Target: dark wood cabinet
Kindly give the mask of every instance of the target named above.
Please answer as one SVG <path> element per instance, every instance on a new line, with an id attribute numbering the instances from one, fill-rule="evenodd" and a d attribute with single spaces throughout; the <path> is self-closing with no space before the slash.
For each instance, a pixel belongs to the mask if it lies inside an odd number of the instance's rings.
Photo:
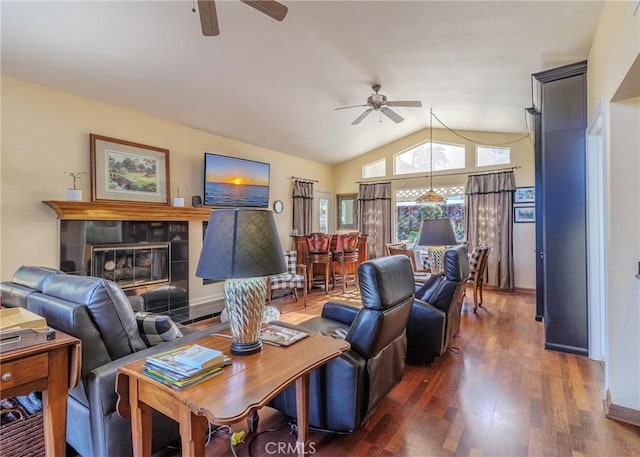
<path id="1" fill-rule="evenodd" d="M 536 147 L 537 226 L 536 235 L 536 279 L 537 295 L 536 318 L 543 320 L 545 332 L 545 348 L 588 356 L 587 250 L 586 199 L 586 151 L 585 146 L 586 110 L 586 62 L 580 62 L 533 75 L 539 94 L 538 112 L 534 116 L 534 127 L 538 123 L 535 141 Z"/>

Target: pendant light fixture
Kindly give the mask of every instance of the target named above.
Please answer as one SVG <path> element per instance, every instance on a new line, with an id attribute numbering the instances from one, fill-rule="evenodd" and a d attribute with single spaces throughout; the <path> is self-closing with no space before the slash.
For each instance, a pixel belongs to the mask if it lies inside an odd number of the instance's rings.
<path id="1" fill-rule="evenodd" d="M 416 199 L 416 203 L 421 204 L 443 203 L 445 200 L 443 197 L 433 190 L 433 146 L 432 123 L 433 116 L 432 111 L 430 107 L 430 121 L 429 125 L 430 137 L 430 190 L 426 193 L 420 196 Z"/>

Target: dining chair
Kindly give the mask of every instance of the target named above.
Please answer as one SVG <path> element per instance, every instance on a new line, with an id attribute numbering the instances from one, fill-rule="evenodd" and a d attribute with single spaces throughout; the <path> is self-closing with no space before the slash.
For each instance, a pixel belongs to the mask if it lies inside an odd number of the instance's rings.
<path id="1" fill-rule="evenodd" d="M 467 283 L 473 285 L 474 314 L 476 312 L 478 307 L 482 307 L 483 297 L 482 290 L 489 252 L 491 246 L 485 245 L 475 246 L 469 260 L 471 271 Z"/>
<path id="2" fill-rule="evenodd" d="M 420 252 L 416 250 L 395 248 L 388 246 L 389 255 L 405 255 L 410 259 L 412 266 L 414 274 L 414 278 L 415 282 L 420 283 L 424 283 L 430 276 L 430 270 L 422 267 L 422 262 Z"/>

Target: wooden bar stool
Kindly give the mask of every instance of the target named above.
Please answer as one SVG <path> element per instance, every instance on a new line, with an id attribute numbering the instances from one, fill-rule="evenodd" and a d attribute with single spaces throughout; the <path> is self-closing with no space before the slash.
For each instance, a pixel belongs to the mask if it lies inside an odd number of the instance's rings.
<path id="1" fill-rule="evenodd" d="M 355 232 L 352 233 L 336 235 L 336 243 L 332 253 L 332 276 L 333 286 L 335 289 L 336 273 L 342 284 L 343 293 L 345 293 L 347 288 L 347 283 L 351 281 L 354 282 L 356 288 L 358 288 L 358 278 L 359 254 L 358 248 L 359 240 L 359 233 Z"/>
<path id="2" fill-rule="evenodd" d="M 331 236 L 324 233 L 316 232 L 308 235 L 306 238 L 308 254 L 306 259 L 308 279 L 308 291 L 312 288 L 316 279 L 316 274 L 323 277 L 324 280 L 325 294 L 328 294 L 329 282 L 331 275 L 331 270 L 332 256 L 330 250 Z"/>

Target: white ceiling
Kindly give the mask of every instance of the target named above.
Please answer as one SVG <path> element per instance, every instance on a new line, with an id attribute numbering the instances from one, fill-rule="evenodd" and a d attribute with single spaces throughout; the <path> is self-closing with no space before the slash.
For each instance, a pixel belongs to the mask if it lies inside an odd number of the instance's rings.
<path id="1" fill-rule="evenodd" d="M 524 108 L 531 105 L 530 74 L 587 58 L 603 2 L 552 1 L 444 2 L 420 1 L 282 1 L 290 10 L 283 22 L 278 22 L 236 0 L 217 1 L 220 36 L 202 37 L 198 14 L 191 11 L 193 1 L 13 2 L 2 0 L 2 73 L 8 75 L 123 107 L 216 134 L 328 164 L 342 162 L 429 126 L 429 108 L 451 128 L 485 131 L 526 132 Z M 365 108 L 334 111 L 334 107 L 365 103 L 373 83 L 380 83 L 389 100 L 420 100 L 424 108 L 393 108 L 406 120 L 398 124 L 374 112 L 356 127 L 350 124 Z"/>

